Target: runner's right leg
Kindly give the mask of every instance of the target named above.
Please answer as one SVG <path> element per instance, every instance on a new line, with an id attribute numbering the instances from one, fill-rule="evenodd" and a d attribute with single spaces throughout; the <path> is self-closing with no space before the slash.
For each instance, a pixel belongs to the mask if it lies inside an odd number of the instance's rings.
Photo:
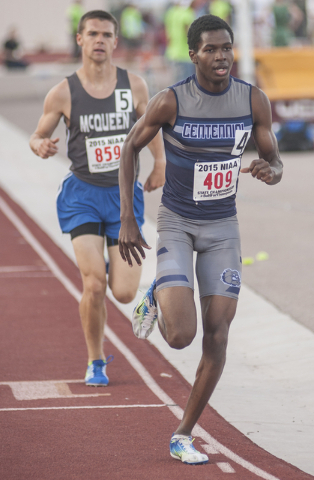
<path id="1" fill-rule="evenodd" d="M 157 298 L 160 309 L 160 312 L 158 318 L 158 325 L 161 333 L 164 338 L 171 347 L 177 349 L 182 349 L 189 345 L 194 339 L 196 332 L 197 322 L 196 309 L 194 301 L 194 292 L 191 288 L 178 286 L 179 287 L 173 287 L 165 288 L 157 292 Z"/>
<path id="2" fill-rule="evenodd" d="M 83 294 L 79 308 L 83 330 L 88 352 L 88 362 L 90 367 L 92 362 L 100 360 L 105 361 L 105 355 L 103 349 L 104 329 L 107 315 L 105 306 L 106 280 L 106 266 L 103 254 L 104 246 L 104 238 L 97 235 L 86 234 L 75 237 L 72 242 L 83 283 Z M 105 363 L 99 366 L 99 375 L 105 370 Z M 103 379 L 98 383 L 103 384 L 109 383 Z"/>

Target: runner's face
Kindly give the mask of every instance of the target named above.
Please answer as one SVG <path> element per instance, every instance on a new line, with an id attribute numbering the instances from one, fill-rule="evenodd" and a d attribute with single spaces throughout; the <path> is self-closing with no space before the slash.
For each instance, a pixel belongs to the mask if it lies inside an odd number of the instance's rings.
<path id="1" fill-rule="evenodd" d="M 82 48 L 83 57 L 85 56 L 97 62 L 102 63 L 112 56 L 113 50 L 116 48 L 118 39 L 116 37 L 113 23 L 107 20 L 93 19 L 88 19 L 85 24 L 82 34 L 77 34 L 77 42 Z"/>
<path id="2" fill-rule="evenodd" d="M 215 89 L 222 90 L 228 86 L 230 71 L 233 63 L 234 57 L 233 49 L 229 32 L 226 30 L 216 30 L 202 33 L 198 51 L 196 52 L 190 50 L 190 55 L 194 64 L 195 62 L 198 79 L 201 84 L 205 81 L 213 85 Z"/>

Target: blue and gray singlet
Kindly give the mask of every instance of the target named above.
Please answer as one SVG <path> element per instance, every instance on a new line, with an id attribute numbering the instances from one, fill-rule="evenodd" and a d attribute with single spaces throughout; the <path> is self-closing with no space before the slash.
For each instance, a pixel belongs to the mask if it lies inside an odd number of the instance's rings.
<path id="1" fill-rule="evenodd" d="M 163 133 L 167 161 L 166 170 L 166 181 L 163 191 L 162 202 L 166 207 L 184 217 L 193 219 L 212 220 L 230 217 L 236 215 L 236 206 L 235 201 L 242 154 L 250 136 L 253 125 L 251 98 L 252 85 L 231 76 L 228 87 L 220 93 L 212 93 L 202 88 L 197 80 L 196 75 L 194 75 L 171 87 L 176 96 L 177 104 L 177 115 L 174 127 L 164 126 Z"/>

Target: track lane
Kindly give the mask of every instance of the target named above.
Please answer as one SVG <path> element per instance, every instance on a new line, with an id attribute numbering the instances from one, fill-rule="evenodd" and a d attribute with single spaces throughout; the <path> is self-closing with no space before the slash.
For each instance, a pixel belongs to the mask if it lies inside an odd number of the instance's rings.
<path id="1" fill-rule="evenodd" d="M 107 302 L 110 327 L 108 331 L 106 352 L 115 354 L 115 361 L 109 366 L 110 385 L 105 390 L 86 387 L 82 381 L 85 346 L 78 320 L 77 305 L 81 284 L 77 268 L 22 210 L 4 192 L 0 192 L 5 203 L 1 202 L 1 241 L 9 234 L 5 257 L 0 257 L 2 267 L 38 265 L 40 273 L 47 264 L 54 277 L 36 277 L 26 281 L 24 277 L 0 278 L 1 294 L 6 319 L 15 318 L 15 325 L 1 321 L 1 338 L 8 340 L 3 342 L 1 360 L 7 359 L 0 383 L 1 408 L 47 408 L 52 410 L 0 411 L 4 449 L 2 467 L 11 465 L 10 477 L 5 470 L 1 478 L 20 478 L 23 467 L 23 478 L 110 478 L 125 478 L 124 474 L 128 471 L 128 478 L 185 479 L 191 476 L 191 468 L 171 459 L 167 451 L 170 434 L 177 426 L 176 417 L 180 417 L 191 387 L 152 345 L 136 340 L 131 331 L 129 322 L 111 302 Z M 210 464 L 196 469 L 199 478 L 237 478 L 245 480 L 253 478 L 302 480 L 312 477 L 263 451 L 228 424 L 208 405 L 201 418 L 200 426 L 195 429 L 197 447 L 209 452 Z M 67 386 L 67 395 L 32 399 L 17 400 L 13 395 L 12 382 L 20 384 L 26 380 L 33 383 L 42 380 L 58 381 Z M 2 215 L 6 204 L 14 214 L 19 222 L 14 226 Z M 21 241 L 25 236 L 36 240 L 38 251 Z M 109 395 L 89 397 L 95 389 Z M 14 452 L 19 452 L 19 462 L 12 463 Z M 73 443 L 71 453 L 67 452 L 69 437 Z M 24 236 L 16 227 L 23 225 Z M 145 404 L 152 407 L 131 407 Z M 121 405 L 129 408 L 113 408 Z M 28 463 L 33 471 L 26 469 Z M 51 409 L 61 407 L 63 411 Z M 95 442 L 102 447 L 95 448 Z M 60 458 L 56 464 L 57 452 Z M 13 435 L 18 431 L 24 434 Z M 43 288 L 47 293 L 42 295 Z"/>

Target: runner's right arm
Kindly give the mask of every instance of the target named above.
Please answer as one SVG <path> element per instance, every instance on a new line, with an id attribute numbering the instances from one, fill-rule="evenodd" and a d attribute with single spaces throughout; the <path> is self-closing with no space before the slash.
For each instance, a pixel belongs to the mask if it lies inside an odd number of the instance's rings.
<path id="1" fill-rule="evenodd" d="M 156 136 L 147 145 L 153 155 L 154 161 L 154 167 L 144 184 L 144 191 L 152 191 L 159 187 L 163 186 L 165 181 L 165 168 L 166 162 L 165 157 L 164 146 L 161 132 L 158 132 Z M 143 78 L 142 78 L 129 72 L 129 78 L 133 96 L 134 104 L 138 119 L 140 119 L 145 113 L 149 100 L 149 94 L 147 85 Z"/>
<path id="2" fill-rule="evenodd" d="M 34 153 L 44 159 L 46 159 L 54 155 L 58 152 L 57 142 L 59 141 L 59 138 L 50 139 L 51 136 L 58 124 L 62 115 L 69 119 L 70 101 L 70 93 L 67 80 L 63 80 L 62 82 L 51 89 L 45 99 L 43 113 L 40 119 L 36 130 L 32 135 L 30 139 L 30 147 Z"/>
<path id="3" fill-rule="evenodd" d="M 144 260 L 145 256 L 144 248 L 150 248 L 143 239 L 136 222 L 133 210 L 133 187 L 139 152 L 152 140 L 163 125 L 168 124 L 173 125 L 175 121 L 177 110 L 177 106 L 175 96 L 172 90 L 167 89 L 159 93 L 150 100 L 145 113 L 133 127 L 126 139 L 122 149 L 120 162 L 119 177 L 121 209 L 121 227 L 119 237 L 119 250 L 122 258 L 132 267 L 132 261 L 131 254 L 139 266 L 142 262 L 138 252 Z"/>

